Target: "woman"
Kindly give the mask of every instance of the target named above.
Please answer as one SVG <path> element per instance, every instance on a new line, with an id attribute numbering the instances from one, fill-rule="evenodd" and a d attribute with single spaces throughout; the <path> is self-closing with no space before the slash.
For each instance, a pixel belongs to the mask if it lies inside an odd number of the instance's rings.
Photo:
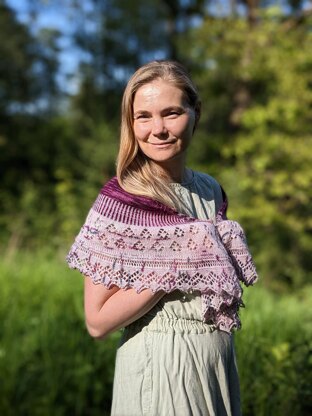
<path id="1" fill-rule="evenodd" d="M 126 327 L 117 352 L 113 395 L 112 416 L 154 416 L 240 415 L 239 386 L 231 330 L 240 326 L 237 313 L 242 294 L 239 279 L 251 285 L 257 277 L 245 240 L 244 233 L 238 224 L 225 219 L 226 197 L 219 184 L 209 175 L 193 171 L 185 167 L 186 153 L 200 117 L 200 103 L 197 92 L 188 74 L 180 64 L 170 61 L 154 61 L 139 68 L 129 81 L 123 96 L 120 147 L 117 163 L 117 176 L 105 185 L 92 208 L 68 256 L 69 265 L 80 270 L 85 276 L 85 314 L 88 331 L 93 337 L 103 338 L 113 331 Z"/>

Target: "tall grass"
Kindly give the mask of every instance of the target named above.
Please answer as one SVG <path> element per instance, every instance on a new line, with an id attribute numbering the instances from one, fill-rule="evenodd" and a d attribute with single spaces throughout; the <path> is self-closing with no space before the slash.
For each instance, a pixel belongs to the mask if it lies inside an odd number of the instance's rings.
<path id="1" fill-rule="evenodd" d="M 243 415 L 271 416 L 303 416 L 312 414 L 312 359 L 311 355 L 312 347 L 312 288 L 307 287 L 299 292 L 282 296 L 274 294 L 259 285 L 253 288 L 246 289 L 244 299 L 246 307 L 241 314 L 243 325 L 242 331 L 237 332 L 235 341 L 240 375 L 243 407 Z"/>
<path id="2" fill-rule="evenodd" d="M 82 303 L 82 290 L 83 278 L 76 273 L 67 269 L 64 263 L 54 258 L 28 254 L 20 254 L 9 262 L 3 262 L 0 266 L 1 297 L 0 308 L 0 318 L 2 325 L 0 336 L 0 376 L 1 380 L 0 403 L 0 412 L 2 416 L 30 415 L 34 416 L 89 415 L 109 415 L 115 350 L 118 334 L 112 336 L 104 342 L 95 342 L 88 335 L 85 330 Z"/>
<path id="3" fill-rule="evenodd" d="M 0 412 L 2 416 L 29 415 L 33 416 L 84 415 L 108 415 L 110 409 L 115 350 L 119 337 L 119 333 L 114 334 L 104 342 L 92 340 L 87 334 L 84 324 L 82 297 L 83 280 L 78 273 L 69 270 L 59 257 L 40 254 L 19 253 L 13 259 L 0 262 L 0 277 L 1 291 L 0 314 L 1 326 L 0 341 Z M 259 286 L 248 290 L 245 297 L 246 309 L 242 312 L 243 329 L 235 335 L 237 355 L 240 374 L 244 416 L 275 416 L 284 415 L 301 416 L 311 414 L 311 356 L 311 307 L 312 291 L 308 289 L 296 294 L 279 297 Z"/>

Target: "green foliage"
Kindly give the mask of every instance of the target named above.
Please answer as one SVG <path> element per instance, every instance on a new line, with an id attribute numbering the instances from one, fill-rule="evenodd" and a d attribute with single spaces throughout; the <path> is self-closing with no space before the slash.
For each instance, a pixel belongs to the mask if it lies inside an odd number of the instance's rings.
<path id="1" fill-rule="evenodd" d="M 241 316 L 243 327 L 236 335 L 235 339 L 242 394 L 243 415 L 251 415 L 264 416 L 268 415 L 281 416 L 288 414 L 304 416 L 310 414 L 312 409 L 311 390 L 312 360 L 311 362 L 312 316 L 309 306 L 312 294 L 312 288 L 308 287 L 294 295 L 277 296 L 262 287 L 256 287 L 252 289 L 247 289 L 244 298 L 246 309 L 242 311 Z"/>
<path id="2" fill-rule="evenodd" d="M 2 37 L 6 40 L 1 42 L 0 49 L 1 60 L 0 67 L 0 115 L 2 115 L 8 103 L 13 104 L 24 103 L 28 101 L 30 96 L 33 96 L 33 91 L 36 83 L 35 78 L 31 73 L 31 68 L 34 62 L 34 56 L 29 46 L 34 42 L 26 27 L 18 22 L 13 11 L 1 2 L 0 7 L 0 24 Z"/>
<path id="3" fill-rule="evenodd" d="M 272 19 L 269 10 L 262 16 L 261 23 L 251 29 L 244 19 L 209 19 L 183 39 L 182 48 L 194 61 L 195 79 L 203 96 L 203 116 L 197 137 L 195 137 L 191 160 L 200 168 L 216 175 L 223 185 L 230 198 L 230 214 L 241 221 L 246 228 L 261 276 L 270 284 L 280 289 L 288 285 L 300 287 L 311 280 L 312 263 L 310 254 L 312 247 L 311 231 L 312 227 L 310 206 L 312 175 L 311 171 L 312 157 L 310 150 L 312 143 L 310 116 L 312 101 L 312 62 L 310 53 L 311 35 L 308 22 L 298 26 Z"/>
<path id="4" fill-rule="evenodd" d="M 30 247 L 40 246 L 48 242 L 48 246 L 59 246 L 69 243 L 79 228 L 91 204 L 105 181 L 114 174 L 115 156 L 117 150 L 118 130 L 105 122 L 96 123 L 81 115 L 70 118 L 56 117 L 48 121 L 41 119 L 23 119 L 24 128 L 16 126 L 15 141 L 7 141 L 3 148 L 3 157 L 4 161 L 1 167 L 5 173 L 0 189 L 0 204 L 1 208 L 0 221 L 3 225 L 0 241 L 5 246 L 7 251 L 13 251 L 18 247 L 26 244 Z"/>
<path id="5" fill-rule="evenodd" d="M 143 61 L 166 56 L 177 57 L 189 66 L 199 88 L 203 103 L 203 116 L 190 151 L 190 167 L 215 175 L 230 196 L 230 216 L 240 221 L 245 228 L 260 274 L 266 285 L 281 290 L 304 286 L 311 278 L 311 174 L 311 146 L 310 117 L 312 96 L 311 85 L 311 13 L 302 11 L 302 1 L 283 1 L 280 8 L 273 2 L 257 2 L 252 6 L 245 2 L 246 16 L 234 13 L 239 2 L 231 2 L 233 9 L 223 8 L 224 13 L 214 15 L 203 1 L 136 1 L 135 6 L 119 1 L 79 3 L 68 0 L 62 3 L 65 14 L 72 16 L 71 30 L 60 33 L 51 27 L 40 28 L 35 16 L 42 7 L 60 8 L 60 2 L 41 2 L 37 0 L 26 3 L 33 13 L 28 26 L 20 21 L 4 0 L 0 4 L 0 22 L 4 41 L 0 46 L 1 59 L 0 66 L 0 247 L 10 254 L 20 247 L 63 246 L 72 241 L 103 182 L 114 174 L 119 132 L 119 113 L 121 89 L 133 69 Z M 80 69 L 71 76 L 79 82 L 79 90 L 70 98 L 56 90 L 57 58 L 58 45 L 70 40 L 84 51 Z M 249 19 L 252 7 L 256 9 L 257 21 Z M 286 3 L 299 14 L 284 12 Z M 222 2 L 214 2 L 221 10 Z"/>
<path id="6" fill-rule="evenodd" d="M 58 65 L 55 54 L 56 52 L 56 40 L 58 35 L 55 31 L 43 30 L 40 37 L 34 37 L 26 25 L 18 21 L 15 12 L 1 0 L 0 7 L 0 18 L 1 36 L 3 40 L 0 45 L 0 54 L 1 58 L 0 67 L 0 122 L 4 122 L 4 117 L 10 114 L 35 108 L 40 112 L 41 104 L 37 100 L 44 97 L 47 100 L 51 99 L 55 91 L 55 74 Z M 2 130 L 4 126 L 0 126 L 0 134 Z"/>
<path id="7" fill-rule="evenodd" d="M 84 325 L 83 300 L 83 278 L 75 271 L 68 270 L 63 260 L 65 256 L 63 252 L 58 257 L 42 251 L 38 253 L 18 252 L 15 257 L 0 262 L 0 280 L 2 291 L 0 307 L 0 318 L 2 325 L 0 336 L 0 379 L 6 381 L 1 384 L 0 399 L 0 412 L 2 416 L 29 415 L 108 415 L 110 409 L 115 352 L 119 338 L 119 333 L 114 334 L 105 341 L 93 341 L 88 335 Z M 242 314 L 243 329 L 235 334 L 235 338 L 241 385 L 243 410 L 244 416 L 283 416 L 288 413 L 297 416 L 308 416 L 311 412 L 311 356 L 312 315 L 310 305 L 312 298 L 311 287 L 297 294 L 277 297 L 262 287 L 246 289 L 245 299 L 246 307 Z"/>
<path id="8" fill-rule="evenodd" d="M 13 261 L 1 264 L 1 274 L 2 297 L 0 308 L 2 327 L 0 338 L 0 372 L 2 381 L 0 399 L 0 413 L 5 416 L 20 414 L 27 415 L 90 415 L 109 414 L 115 350 L 119 337 L 116 333 L 104 342 L 95 342 L 88 335 L 84 326 L 82 294 L 83 278 L 75 273 L 67 270 L 63 263 L 47 255 L 41 256 L 20 253 Z"/>

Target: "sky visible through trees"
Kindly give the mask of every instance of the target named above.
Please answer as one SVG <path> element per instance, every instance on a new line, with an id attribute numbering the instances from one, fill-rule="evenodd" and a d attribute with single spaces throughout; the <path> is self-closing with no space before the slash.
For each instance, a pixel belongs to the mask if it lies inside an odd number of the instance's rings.
<path id="1" fill-rule="evenodd" d="M 74 94 L 78 92 L 79 86 L 78 68 L 81 61 L 88 60 L 88 54 L 73 41 L 73 39 L 77 25 L 75 10 L 77 7 L 77 2 L 69 0 L 62 1 L 58 0 L 54 1 L 48 0 L 7 0 L 6 3 L 16 11 L 16 15 L 19 20 L 29 26 L 30 31 L 36 34 L 41 30 L 47 28 L 58 32 L 59 36 L 57 41 L 58 51 L 59 68 L 57 78 L 60 89 L 69 94 Z M 220 0 L 216 1 L 208 1 L 206 7 L 207 12 L 215 16 L 226 16 L 233 12 L 233 7 L 235 7 L 235 13 L 242 16 L 246 15 L 246 5 L 244 1 L 242 2 L 230 0 Z M 275 5 L 282 8 L 286 14 L 292 12 L 290 4 L 297 2 L 279 1 L 265 1 L 262 3 Z M 78 3 L 86 18 L 88 14 L 93 11 L 93 0 L 84 0 Z M 203 17 L 201 15 L 191 18 L 191 24 L 194 28 L 201 23 Z M 305 10 L 311 7 L 311 1 L 306 0 L 301 2 L 300 9 Z M 96 23 L 89 20 L 86 25 L 90 31 L 96 31 Z M 156 58 L 161 59 L 165 58 L 166 54 L 160 51 Z M 183 3 L 193 3 L 185 0 Z M 102 3 L 110 3 L 104 0 Z M 155 55 L 150 58 L 155 58 Z"/>

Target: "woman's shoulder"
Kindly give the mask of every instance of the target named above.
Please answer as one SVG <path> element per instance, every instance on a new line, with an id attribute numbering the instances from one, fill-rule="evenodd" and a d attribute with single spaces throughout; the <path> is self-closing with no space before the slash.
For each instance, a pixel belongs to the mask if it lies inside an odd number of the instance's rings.
<path id="1" fill-rule="evenodd" d="M 203 183 L 207 183 L 207 184 L 217 188 L 220 188 L 220 185 L 218 181 L 212 176 L 206 173 L 199 171 L 192 170 L 194 178 L 194 180 L 198 183 L 202 182 Z"/>
<path id="2" fill-rule="evenodd" d="M 222 188 L 218 181 L 212 176 L 206 173 L 198 171 L 193 171 L 193 176 L 196 187 L 202 194 L 209 194 L 214 197 L 213 198 L 215 201 L 216 209 L 218 210 L 220 206 L 221 206 L 223 201 L 223 197 Z"/>

